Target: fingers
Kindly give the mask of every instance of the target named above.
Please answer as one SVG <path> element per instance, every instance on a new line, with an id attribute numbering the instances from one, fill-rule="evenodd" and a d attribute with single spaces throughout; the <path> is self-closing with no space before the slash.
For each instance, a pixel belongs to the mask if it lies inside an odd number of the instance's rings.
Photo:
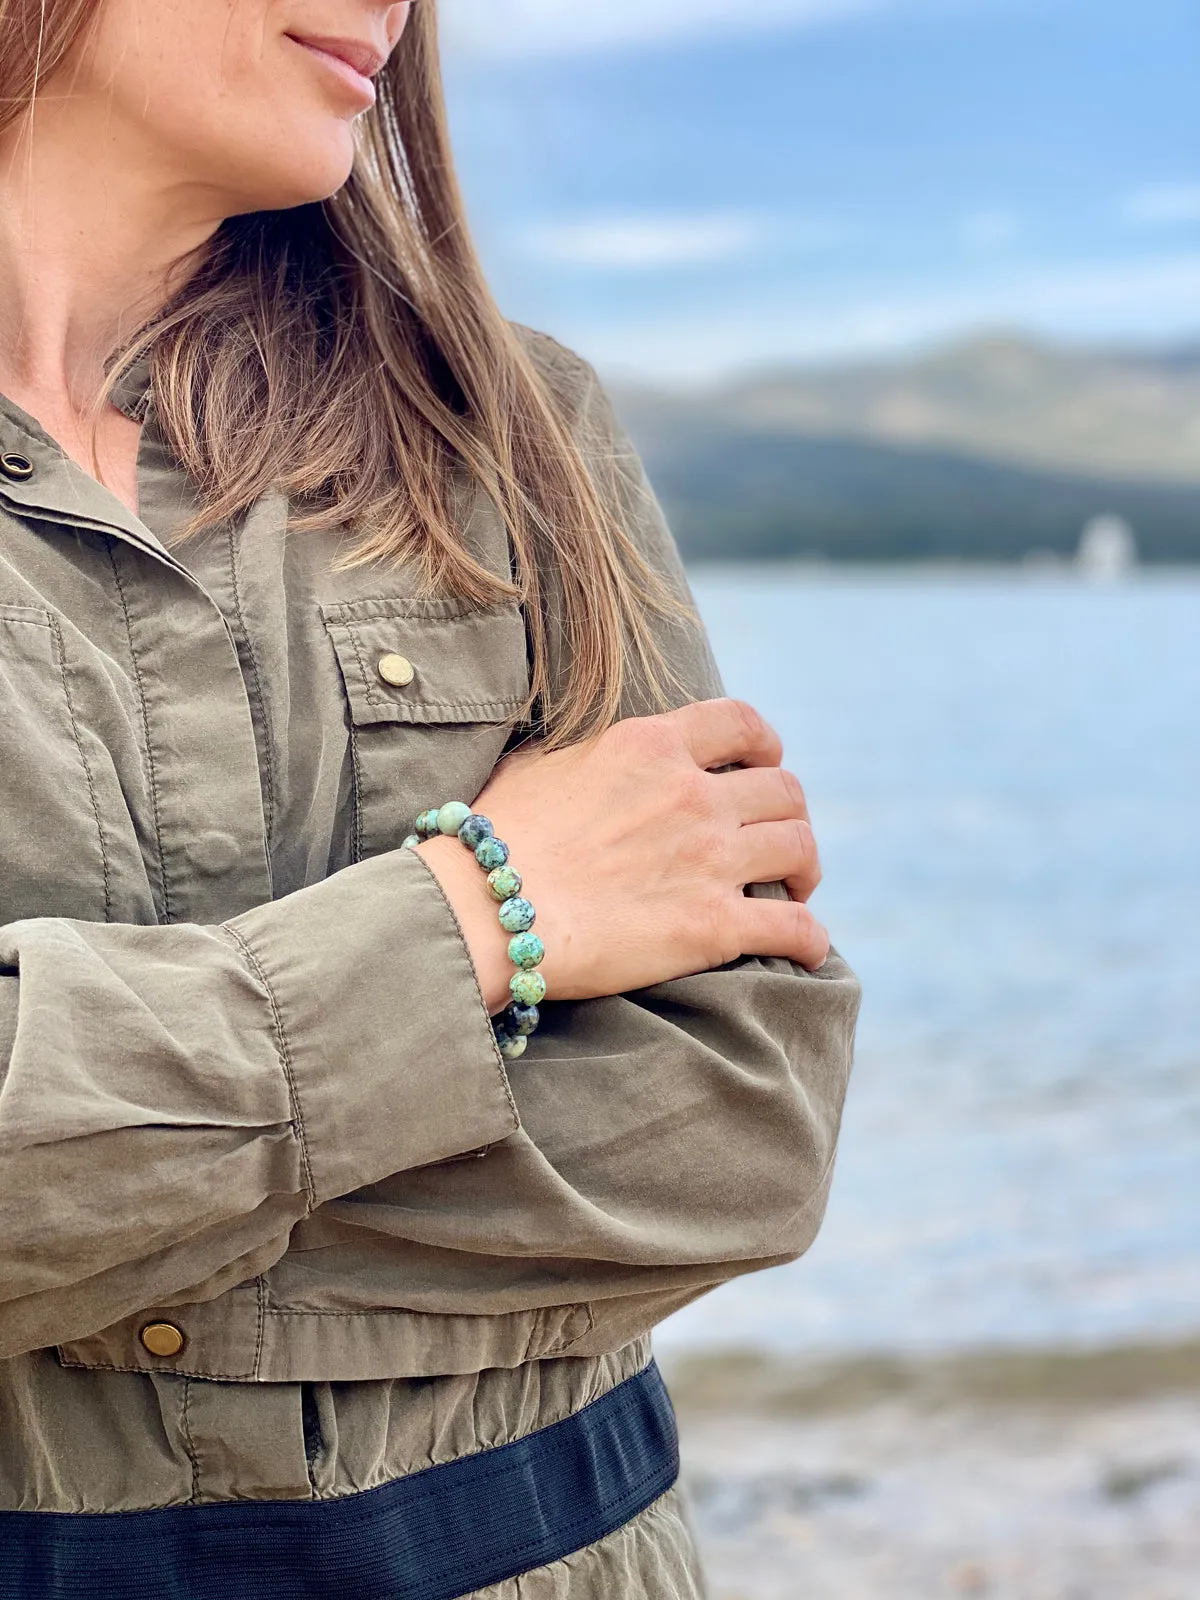
<path id="1" fill-rule="evenodd" d="M 748 955 L 785 957 L 810 970 L 815 970 L 825 961 L 830 949 L 829 935 L 806 906 L 793 902 L 744 897 L 745 914 L 741 953 Z"/>
<path id="2" fill-rule="evenodd" d="M 807 823 L 810 819 L 803 789 L 795 775 L 782 768 L 757 766 L 715 775 L 722 787 L 724 796 L 732 802 L 738 821 L 743 824 L 799 819 Z"/>
<path id="3" fill-rule="evenodd" d="M 809 823 L 798 818 L 784 821 L 757 823 L 742 827 L 738 837 L 739 877 L 741 883 L 766 883 L 783 880 L 793 901 L 807 901 L 821 880 L 821 871 L 815 838 Z"/>
<path id="4" fill-rule="evenodd" d="M 778 767 L 782 759 L 782 745 L 778 736 L 753 707 L 742 701 L 725 698 L 695 703 L 664 714 L 662 720 L 675 727 L 698 766 L 704 769 L 735 763 L 756 767 Z"/>

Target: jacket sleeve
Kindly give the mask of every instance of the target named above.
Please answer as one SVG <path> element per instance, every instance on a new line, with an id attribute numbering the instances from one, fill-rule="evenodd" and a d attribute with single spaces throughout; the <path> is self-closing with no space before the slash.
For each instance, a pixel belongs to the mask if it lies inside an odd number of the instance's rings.
<path id="1" fill-rule="evenodd" d="M 318 884 L 213 926 L 183 924 L 149 927 L 34 917 L 0 927 L 0 1358 L 85 1335 L 148 1304 L 167 1302 L 202 1283 L 207 1298 L 262 1271 L 285 1252 L 293 1224 L 330 1199 L 403 1169 L 477 1149 L 511 1134 L 518 1120 L 469 954 L 436 879 L 413 851 L 398 851 L 355 864 Z"/>
<path id="2" fill-rule="evenodd" d="M 335 1202 L 297 1229 L 296 1249 L 281 1266 L 285 1286 L 309 1298 L 324 1250 L 345 1251 L 343 1274 L 368 1301 L 437 1313 L 502 1314 L 553 1305 L 586 1306 L 588 1332 L 568 1348 L 573 1356 L 615 1349 L 701 1293 L 734 1276 L 796 1258 L 814 1240 L 824 1212 L 852 1055 L 860 985 L 836 951 L 816 973 L 782 958 L 744 958 L 721 968 L 610 998 L 546 1006 L 528 1051 L 509 1068 L 522 1127 L 484 1158 L 402 1174 L 349 1203 Z M 577 402 L 579 437 L 644 555 L 683 600 L 691 599 L 677 551 L 635 454 L 589 367 L 537 335 L 534 354 Z M 662 626 L 660 642 L 679 680 L 678 702 L 721 695 L 722 686 L 702 628 L 673 621 Z M 651 709 L 636 683 L 627 696 L 627 714 Z M 752 894 L 787 899 L 782 884 L 751 886 Z"/>

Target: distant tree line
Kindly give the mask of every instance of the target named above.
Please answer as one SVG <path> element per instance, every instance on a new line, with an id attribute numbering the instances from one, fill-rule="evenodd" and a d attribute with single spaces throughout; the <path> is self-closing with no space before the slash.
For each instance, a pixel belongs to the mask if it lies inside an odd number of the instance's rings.
<path id="1" fill-rule="evenodd" d="M 1116 513 L 1134 528 L 1140 560 L 1154 562 L 1200 562 L 1200 485 L 1134 481 L 1012 466 L 946 450 L 896 447 L 841 437 L 813 437 L 701 424 L 690 422 L 654 427 L 641 442 L 647 466 L 686 560 L 813 558 L 853 561 L 932 559 L 1016 561 L 1037 550 L 1072 557 L 1087 520 L 1100 513 Z"/>

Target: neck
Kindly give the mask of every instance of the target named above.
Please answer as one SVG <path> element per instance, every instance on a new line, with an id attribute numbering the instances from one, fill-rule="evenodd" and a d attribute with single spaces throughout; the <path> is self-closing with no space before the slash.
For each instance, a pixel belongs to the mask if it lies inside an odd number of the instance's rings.
<path id="1" fill-rule="evenodd" d="M 151 164 L 134 131 L 114 125 L 110 109 L 75 96 L 39 99 L 35 109 L 0 131 L 0 391 L 56 411 L 64 408 L 83 416 L 101 386 L 106 360 L 179 288 L 221 219 L 208 198 Z"/>

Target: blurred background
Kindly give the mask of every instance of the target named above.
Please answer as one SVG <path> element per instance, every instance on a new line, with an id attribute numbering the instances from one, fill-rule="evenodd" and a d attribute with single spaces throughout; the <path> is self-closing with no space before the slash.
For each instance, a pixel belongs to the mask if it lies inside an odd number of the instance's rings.
<path id="1" fill-rule="evenodd" d="M 855 1077 L 826 1229 L 802 1262 L 727 1286 L 665 1324 L 657 1344 L 680 1408 L 688 1482 L 717 1600 L 978 1596 L 1194 1600 L 1200 1595 L 1200 980 L 1200 7 L 1183 0 L 441 0 L 454 134 L 473 224 L 504 310 L 580 349 L 605 376 L 671 518 L 727 684 L 775 723 L 808 790 L 827 873 L 816 905 L 866 986 Z"/>

